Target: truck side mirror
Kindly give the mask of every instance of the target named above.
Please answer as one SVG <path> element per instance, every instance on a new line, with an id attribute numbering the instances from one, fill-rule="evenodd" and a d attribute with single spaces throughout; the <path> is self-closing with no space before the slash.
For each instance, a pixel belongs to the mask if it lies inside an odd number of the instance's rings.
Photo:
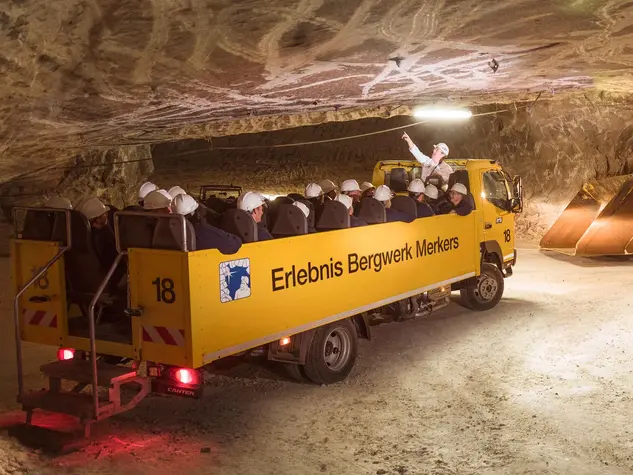
<path id="1" fill-rule="evenodd" d="M 512 179 L 513 194 L 512 205 L 512 212 L 519 213 L 523 211 L 523 192 L 522 179 L 519 175 L 515 175 Z"/>

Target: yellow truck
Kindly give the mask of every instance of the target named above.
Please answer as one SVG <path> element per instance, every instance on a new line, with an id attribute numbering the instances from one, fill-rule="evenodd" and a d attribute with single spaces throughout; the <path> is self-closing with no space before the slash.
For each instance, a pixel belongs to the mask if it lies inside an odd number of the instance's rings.
<path id="1" fill-rule="evenodd" d="M 98 269 L 90 224 L 77 211 L 40 208 L 15 208 L 14 215 L 16 234 L 11 245 L 19 392 L 18 399 L 31 425 L 33 410 L 40 409 L 78 416 L 88 433 L 91 423 L 132 408 L 151 392 L 198 397 L 203 387 L 202 368 L 222 358 L 256 352 L 284 366 L 292 376 L 320 384 L 341 381 L 350 373 L 357 355 L 359 338 L 371 338 L 371 325 L 391 314 L 395 321 L 404 316 L 425 315 L 448 304 L 451 290 L 460 290 L 465 305 L 479 311 L 494 307 L 503 295 L 504 277 L 510 276 L 517 257 L 514 248 L 514 214 L 521 209 L 520 179 L 509 177 L 498 163 L 487 160 L 452 160 L 456 179 L 468 186 L 476 207 L 469 216 L 446 215 L 417 219 L 410 223 L 387 223 L 245 243 L 235 255 L 225 255 L 216 250 L 190 250 L 187 221 L 183 216 L 119 211 L 113 218 L 118 257 L 106 273 Z M 22 340 L 57 347 L 58 360 L 40 367 L 49 380 L 49 389 L 34 392 L 24 389 L 22 366 Z M 415 162 L 379 162 L 374 171 L 374 182 L 395 183 L 395 175 L 411 180 L 419 171 Z M 157 245 L 156 234 L 161 225 L 180 236 L 174 247 Z M 122 267 L 127 271 L 119 284 L 111 279 Z"/>

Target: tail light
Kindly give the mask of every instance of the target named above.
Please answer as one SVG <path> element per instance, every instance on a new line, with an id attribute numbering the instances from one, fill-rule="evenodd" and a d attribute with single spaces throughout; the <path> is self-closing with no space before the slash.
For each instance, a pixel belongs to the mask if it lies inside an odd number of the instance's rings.
<path id="1" fill-rule="evenodd" d="M 60 361 L 69 360 L 74 358 L 75 350 L 72 348 L 59 348 L 57 352 L 57 359 Z"/>
<path id="2" fill-rule="evenodd" d="M 191 369 L 185 368 L 179 368 L 174 370 L 173 374 L 173 378 L 178 382 L 182 384 L 194 385 L 199 384 L 199 376 L 197 371 Z"/>

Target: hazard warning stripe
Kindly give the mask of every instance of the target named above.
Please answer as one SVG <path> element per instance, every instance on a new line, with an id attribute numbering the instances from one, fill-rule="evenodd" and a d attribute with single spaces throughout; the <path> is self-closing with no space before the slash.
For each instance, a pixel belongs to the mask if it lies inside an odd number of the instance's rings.
<path id="1" fill-rule="evenodd" d="M 170 328 L 159 326 L 143 325 L 143 341 L 174 346 L 185 346 L 184 330 Z"/>
<path id="2" fill-rule="evenodd" d="M 39 310 L 23 309 L 24 323 L 28 325 L 38 326 L 45 327 L 53 328 L 57 328 L 57 315 L 53 312 L 48 312 Z"/>

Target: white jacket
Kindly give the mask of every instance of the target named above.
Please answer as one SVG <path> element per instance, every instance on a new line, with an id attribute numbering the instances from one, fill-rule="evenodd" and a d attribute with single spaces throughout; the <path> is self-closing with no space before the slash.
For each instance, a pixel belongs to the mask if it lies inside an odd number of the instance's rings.
<path id="1" fill-rule="evenodd" d="M 410 151 L 417 161 L 423 165 L 421 180 L 424 182 L 431 173 L 438 175 L 443 179 L 445 183 L 448 183 L 450 174 L 454 173 L 452 167 L 443 161 L 438 165 L 429 157 L 422 153 L 416 145 L 409 149 Z"/>

